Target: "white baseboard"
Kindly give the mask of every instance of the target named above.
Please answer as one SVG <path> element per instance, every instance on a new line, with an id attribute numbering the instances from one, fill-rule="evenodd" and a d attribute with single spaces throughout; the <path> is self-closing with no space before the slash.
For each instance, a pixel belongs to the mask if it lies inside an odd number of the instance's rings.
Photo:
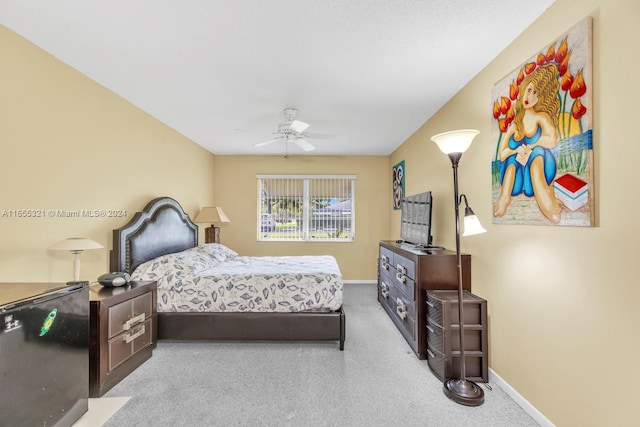
<path id="1" fill-rule="evenodd" d="M 489 381 L 494 383 L 500 387 L 510 397 L 542 427 L 555 427 L 555 425 L 549 420 L 502 378 L 490 368 L 489 371 Z"/>
<path id="2" fill-rule="evenodd" d="M 343 283 L 346 284 L 351 284 L 349 283 L 358 284 L 377 284 L 377 280 L 343 280 Z"/>

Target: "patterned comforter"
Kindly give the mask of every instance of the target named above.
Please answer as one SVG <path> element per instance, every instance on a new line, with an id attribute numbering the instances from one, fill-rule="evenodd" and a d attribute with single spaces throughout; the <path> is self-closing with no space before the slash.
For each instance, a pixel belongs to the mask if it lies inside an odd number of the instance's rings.
<path id="1" fill-rule="evenodd" d="M 342 306 L 343 286 L 341 273 L 334 256 L 307 256 L 251 257 L 241 256 L 224 246 L 217 244 L 205 244 L 179 253 L 162 256 L 141 265 L 132 273 L 132 280 L 156 280 L 158 284 L 158 312 L 277 312 L 332 311 Z"/>

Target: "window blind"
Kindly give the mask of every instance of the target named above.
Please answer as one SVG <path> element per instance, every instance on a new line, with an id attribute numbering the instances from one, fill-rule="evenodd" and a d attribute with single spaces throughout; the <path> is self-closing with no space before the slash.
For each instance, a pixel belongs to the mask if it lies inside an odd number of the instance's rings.
<path id="1" fill-rule="evenodd" d="M 258 240 L 269 241 L 353 241 L 355 237 L 355 175 L 258 175 Z"/>

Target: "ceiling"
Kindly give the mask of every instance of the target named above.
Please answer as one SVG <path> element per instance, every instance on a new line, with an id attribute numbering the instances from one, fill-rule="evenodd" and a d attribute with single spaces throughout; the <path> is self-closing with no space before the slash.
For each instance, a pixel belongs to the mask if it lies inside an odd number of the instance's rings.
<path id="1" fill-rule="evenodd" d="M 303 154 L 308 155 L 389 155 L 552 4 L 553 0 L 132 0 L 89 1 L 84 0 L 1 0 L 0 23 L 217 155 Z M 298 108 L 298 120 L 311 124 L 308 138 L 318 149 L 307 152 L 281 141 L 260 148 L 252 145 L 272 138 L 279 122 L 284 120 L 283 108 Z"/>

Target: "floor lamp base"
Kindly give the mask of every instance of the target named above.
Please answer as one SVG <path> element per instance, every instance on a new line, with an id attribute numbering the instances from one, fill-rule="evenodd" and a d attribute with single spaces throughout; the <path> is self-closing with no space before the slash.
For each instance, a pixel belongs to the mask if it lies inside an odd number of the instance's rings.
<path id="1" fill-rule="evenodd" d="M 481 406 L 484 402 L 484 392 L 478 385 L 471 381 L 451 378 L 444 381 L 443 390 L 445 395 L 457 403 L 468 406 Z"/>

